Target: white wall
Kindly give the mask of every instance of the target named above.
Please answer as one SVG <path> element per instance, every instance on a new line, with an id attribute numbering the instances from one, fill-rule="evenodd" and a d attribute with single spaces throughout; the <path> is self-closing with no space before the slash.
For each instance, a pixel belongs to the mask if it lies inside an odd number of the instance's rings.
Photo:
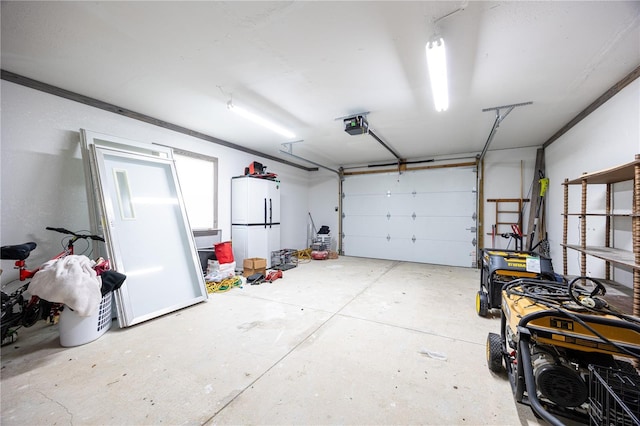
<path id="1" fill-rule="evenodd" d="M 512 233 L 510 227 L 502 225 L 497 228 L 497 234 L 492 242 L 492 225 L 496 223 L 496 202 L 486 202 L 487 199 L 532 199 L 532 185 L 533 181 L 537 147 L 487 151 L 484 161 L 484 229 L 484 248 L 490 248 L 515 249 L 515 240 L 501 237 L 500 233 Z M 530 204 L 526 202 L 523 206 L 522 233 L 528 233 L 528 220 Z M 500 222 L 511 221 L 517 221 L 517 215 L 511 214 L 500 214 Z M 514 202 L 500 205 L 500 210 L 519 210 Z M 526 251 L 528 244 L 526 238 L 523 247 Z"/>
<path id="2" fill-rule="evenodd" d="M 309 172 L 212 143 L 28 88 L 3 80 L 0 87 L 2 96 L 0 158 L 1 173 L 0 178 L 0 244 L 5 245 L 34 241 L 39 245 L 30 259 L 30 265 L 35 266 L 60 250 L 60 235 L 43 229 L 47 226 L 63 227 L 73 230 L 90 229 L 83 165 L 79 145 L 79 128 L 142 142 L 154 142 L 218 158 L 219 171 L 218 221 L 224 240 L 230 239 L 230 177 L 244 174 L 244 168 L 254 160 L 267 165 L 270 172 L 277 173 L 282 183 L 282 228 L 281 241 L 284 248 L 302 248 L 306 246 L 306 226 L 308 214 L 308 194 Z M 10 261 L 2 261 L 2 282 L 6 283 L 17 276 Z"/>
<path id="3" fill-rule="evenodd" d="M 576 178 L 585 172 L 592 172 L 633 161 L 636 154 L 640 153 L 640 80 L 636 80 L 592 113 L 544 150 L 547 174 L 550 180 L 547 209 L 548 227 L 554 270 L 562 272 L 562 249 L 560 245 L 562 241 L 563 180 Z M 604 231 L 602 223 L 590 217 L 587 223 L 587 244 L 604 245 Z M 616 232 L 616 245 L 631 251 L 630 227 L 624 226 L 624 220 L 619 222 L 620 230 Z M 604 210 L 603 185 L 601 189 L 590 187 L 588 194 L 588 209 L 598 208 Z M 603 277 L 604 262 L 587 255 L 587 274 L 596 277 Z M 569 211 L 579 212 L 580 204 L 580 186 L 571 186 L 570 191 Z M 575 275 L 580 274 L 578 255 L 574 250 L 568 250 L 568 274 Z M 630 199 L 630 185 L 616 185 L 615 194 L 616 200 Z M 579 244 L 578 223 L 577 219 L 569 224 L 569 243 Z M 630 283 L 630 272 L 618 269 L 614 278 L 619 282 Z"/>
<path id="4" fill-rule="evenodd" d="M 337 174 L 326 170 L 321 170 L 310 175 L 309 190 L 309 210 L 317 230 L 324 225 L 329 226 L 332 238 L 332 249 L 337 251 L 339 238 L 339 216 L 336 210 L 339 204 L 339 178 Z"/>

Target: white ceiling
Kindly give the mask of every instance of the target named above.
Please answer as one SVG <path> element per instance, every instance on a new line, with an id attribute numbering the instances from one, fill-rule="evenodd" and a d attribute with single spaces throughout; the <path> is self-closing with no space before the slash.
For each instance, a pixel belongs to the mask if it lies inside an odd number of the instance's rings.
<path id="1" fill-rule="evenodd" d="M 287 139 L 244 120 L 227 109 L 227 100 L 256 112 L 292 130 L 302 142 L 293 145 L 293 153 L 330 167 L 393 161 L 394 157 L 370 135 L 349 136 L 338 118 L 366 111 L 371 129 L 402 157 L 411 160 L 482 151 L 495 118 L 495 112 L 481 112 L 485 108 L 530 101 L 534 104 L 515 108 L 501 124 L 490 149 L 541 145 L 572 118 L 640 64 L 640 2 L 586 1 L 502 2 L 412 1 L 218 2 L 2 2 L 1 53 L 2 69 L 291 161 L 279 151 Z M 450 106 L 446 113 L 434 111 L 426 65 L 425 44 L 436 30 L 446 40 L 448 57 Z M 465 9 L 433 24 L 435 20 L 461 7 Z"/>

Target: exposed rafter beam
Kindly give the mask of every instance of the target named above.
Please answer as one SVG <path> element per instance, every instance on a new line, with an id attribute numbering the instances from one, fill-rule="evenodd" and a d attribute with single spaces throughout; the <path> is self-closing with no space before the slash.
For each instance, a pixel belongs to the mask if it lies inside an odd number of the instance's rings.
<path id="1" fill-rule="evenodd" d="M 599 97 L 553 135 L 543 144 L 543 148 L 547 148 L 552 143 L 563 135 L 603 104 L 618 93 L 624 88 L 635 80 L 640 76 L 640 66 L 638 66 Z"/>

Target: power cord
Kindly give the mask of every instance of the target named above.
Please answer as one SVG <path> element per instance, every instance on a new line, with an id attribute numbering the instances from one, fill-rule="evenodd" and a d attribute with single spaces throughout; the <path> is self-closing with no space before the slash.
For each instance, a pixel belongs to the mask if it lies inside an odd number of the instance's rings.
<path id="1" fill-rule="evenodd" d="M 298 250 L 295 255 L 298 259 L 298 264 L 304 263 L 308 263 L 312 260 L 311 255 L 312 249 L 310 248 L 306 248 L 308 249 Z"/>
<path id="2" fill-rule="evenodd" d="M 599 291 L 606 291 L 603 285 L 598 281 L 588 277 L 577 277 L 566 286 L 552 282 L 515 280 L 505 285 L 504 289 L 508 295 L 515 295 L 526 298 L 564 315 L 579 323 L 597 337 L 607 344 L 611 345 L 620 351 L 633 357 L 638 357 L 638 354 L 631 351 L 604 336 L 580 318 L 573 312 L 589 311 L 601 314 L 609 314 L 623 320 L 631 322 L 638 323 L 638 319 L 629 319 L 627 315 L 621 314 L 609 308 L 605 301 L 598 298 L 603 304 L 598 308 L 586 306 L 580 300 L 580 296 L 593 297 Z M 583 289 L 574 290 L 576 282 L 581 279 L 587 279 L 597 283 L 596 288 L 590 293 Z M 566 302 L 573 302 L 573 306 Z M 522 290 L 517 290 L 518 286 Z"/>
<path id="3" fill-rule="evenodd" d="M 214 282 L 210 281 L 206 282 L 206 288 L 208 293 L 220 293 L 229 291 L 235 287 L 240 287 L 242 284 L 242 280 L 239 276 L 235 276 L 230 278 L 224 279 L 219 282 Z"/>

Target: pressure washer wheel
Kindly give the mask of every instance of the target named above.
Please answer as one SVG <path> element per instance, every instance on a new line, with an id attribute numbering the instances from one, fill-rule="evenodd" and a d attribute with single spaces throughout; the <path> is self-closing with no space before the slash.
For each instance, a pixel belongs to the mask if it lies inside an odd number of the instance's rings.
<path id="1" fill-rule="evenodd" d="M 488 367 L 492 372 L 496 373 L 500 373 L 503 369 L 502 341 L 502 337 L 495 333 L 489 333 L 487 338 L 486 345 L 486 351 L 487 363 Z"/>
<path id="2" fill-rule="evenodd" d="M 479 316 L 486 317 L 488 313 L 489 307 L 488 294 L 481 290 L 476 293 L 476 311 Z"/>

